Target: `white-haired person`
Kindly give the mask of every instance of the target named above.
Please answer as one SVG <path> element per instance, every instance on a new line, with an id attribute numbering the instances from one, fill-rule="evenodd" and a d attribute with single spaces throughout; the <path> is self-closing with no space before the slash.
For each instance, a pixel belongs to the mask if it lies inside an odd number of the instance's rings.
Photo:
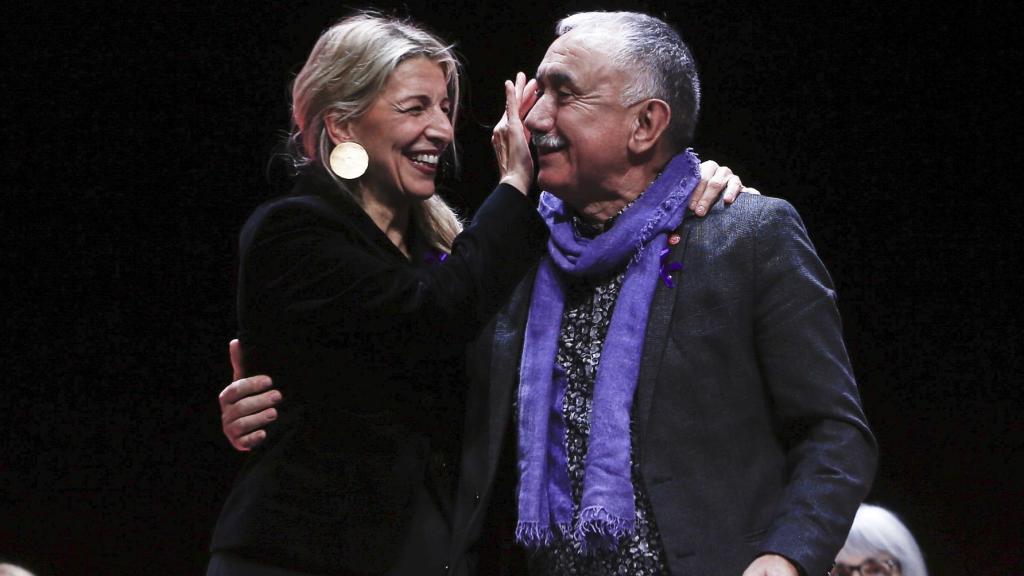
<path id="1" fill-rule="evenodd" d="M 451 501 L 463 419 L 464 348 L 543 253 L 548 231 L 527 195 L 534 177 L 527 135 L 521 121 L 537 96 L 522 74 L 506 84 L 506 116 L 492 134 L 501 180 L 466 228 L 434 190 L 440 166 L 454 158 L 453 128 L 459 109 L 459 62 L 449 45 L 413 22 L 362 12 L 339 22 L 321 34 L 292 88 L 292 154 L 298 174 L 292 194 L 257 207 L 241 232 L 237 305 L 240 347 L 246 372 L 273 377 L 250 378 L 220 395 L 224 421 L 235 432 L 255 423 L 268 429 L 252 436 L 229 434 L 238 449 L 263 440 L 247 461 L 224 506 L 212 539 L 209 575 L 384 574 L 397 575 L 443 572 L 451 529 Z M 725 173 L 716 180 L 738 192 L 739 182 Z M 287 398 L 280 412 L 259 402 Z M 713 199 L 724 186 L 706 186 Z"/>
<path id="2" fill-rule="evenodd" d="M 862 576 L 927 576 L 927 571 L 920 548 L 908 528 L 891 512 L 878 506 L 862 504 L 859 508 L 845 544 L 836 557 L 836 565 L 832 572 L 832 576 L 851 576 L 856 573 Z"/>
<path id="3" fill-rule="evenodd" d="M 8 563 L 0 562 L 0 576 L 33 576 L 32 573 L 17 565 Z"/>

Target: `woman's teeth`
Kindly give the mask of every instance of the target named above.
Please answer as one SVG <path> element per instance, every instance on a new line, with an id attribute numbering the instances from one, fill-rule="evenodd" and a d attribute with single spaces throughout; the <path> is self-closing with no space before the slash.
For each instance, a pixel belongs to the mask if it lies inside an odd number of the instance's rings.
<path id="1" fill-rule="evenodd" d="M 439 157 L 438 155 L 422 154 L 417 154 L 412 156 L 412 160 L 418 162 L 428 164 L 433 166 L 437 165 Z"/>

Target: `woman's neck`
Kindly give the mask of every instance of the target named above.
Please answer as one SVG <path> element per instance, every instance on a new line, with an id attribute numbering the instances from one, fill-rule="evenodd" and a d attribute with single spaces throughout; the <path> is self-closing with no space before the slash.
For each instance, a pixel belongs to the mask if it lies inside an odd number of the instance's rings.
<path id="1" fill-rule="evenodd" d="M 369 215 L 371 219 L 388 238 L 407 258 L 412 257 L 406 240 L 411 211 L 410 205 L 402 202 L 394 203 L 383 202 L 374 194 L 364 190 L 361 196 L 364 211 Z"/>

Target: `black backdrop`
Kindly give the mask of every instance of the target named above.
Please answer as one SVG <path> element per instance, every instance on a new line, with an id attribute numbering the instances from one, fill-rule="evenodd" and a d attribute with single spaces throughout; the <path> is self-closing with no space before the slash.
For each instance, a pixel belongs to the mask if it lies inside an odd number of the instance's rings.
<path id="1" fill-rule="evenodd" d="M 201 574 L 211 527 L 242 458 L 231 452 L 219 432 L 216 392 L 230 379 L 225 345 L 232 334 L 236 234 L 250 209 L 280 191 L 285 171 L 270 160 L 287 125 L 286 86 L 320 31 L 347 9 L 339 2 L 209 2 L 204 4 L 116 2 L 70 7 L 25 4 L 6 16 L 2 230 L 5 277 L 0 413 L 0 557 L 25 564 L 41 574 Z M 631 7 L 660 15 L 677 25 L 696 53 L 703 77 L 704 108 L 696 146 L 701 155 L 729 165 L 764 193 L 785 198 L 798 208 L 838 287 L 847 340 L 866 407 L 882 446 L 881 467 L 870 499 L 898 511 L 918 536 L 934 574 L 1003 574 L 1020 570 L 1021 485 L 1013 464 L 1021 465 L 1021 322 L 1015 313 L 1021 292 L 1021 198 L 1012 185 L 1020 60 L 1011 16 L 978 3 L 941 7 L 936 3 L 888 5 L 808 3 L 769 7 L 754 3 L 698 1 L 615 4 L 599 0 L 551 5 L 462 2 L 409 3 L 399 8 L 457 43 L 469 69 L 468 111 L 458 130 L 466 165 L 461 181 L 448 183 L 446 197 L 468 213 L 480 202 L 493 179 L 488 126 L 501 108 L 501 80 L 540 62 L 556 18 L 580 9 Z"/>

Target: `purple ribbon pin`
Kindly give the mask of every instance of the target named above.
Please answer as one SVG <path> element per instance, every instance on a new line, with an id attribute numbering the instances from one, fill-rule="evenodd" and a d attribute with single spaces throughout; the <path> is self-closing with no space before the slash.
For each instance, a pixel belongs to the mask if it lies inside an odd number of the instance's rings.
<path id="1" fill-rule="evenodd" d="M 448 258 L 449 254 L 437 250 L 432 249 L 425 251 L 423 258 L 424 262 L 432 265 L 437 264 L 443 262 Z"/>
<path id="2" fill-rule="evenodd" d="M 668 288 L 674 288 L 674 281 L 671 274 L 683 268 L 681 262 L 666 262 L 670 249 L 666 247 L 667 248 L 662 249 L 660 255 L 661 264 L 659 274 L 662 280 Z"/>

